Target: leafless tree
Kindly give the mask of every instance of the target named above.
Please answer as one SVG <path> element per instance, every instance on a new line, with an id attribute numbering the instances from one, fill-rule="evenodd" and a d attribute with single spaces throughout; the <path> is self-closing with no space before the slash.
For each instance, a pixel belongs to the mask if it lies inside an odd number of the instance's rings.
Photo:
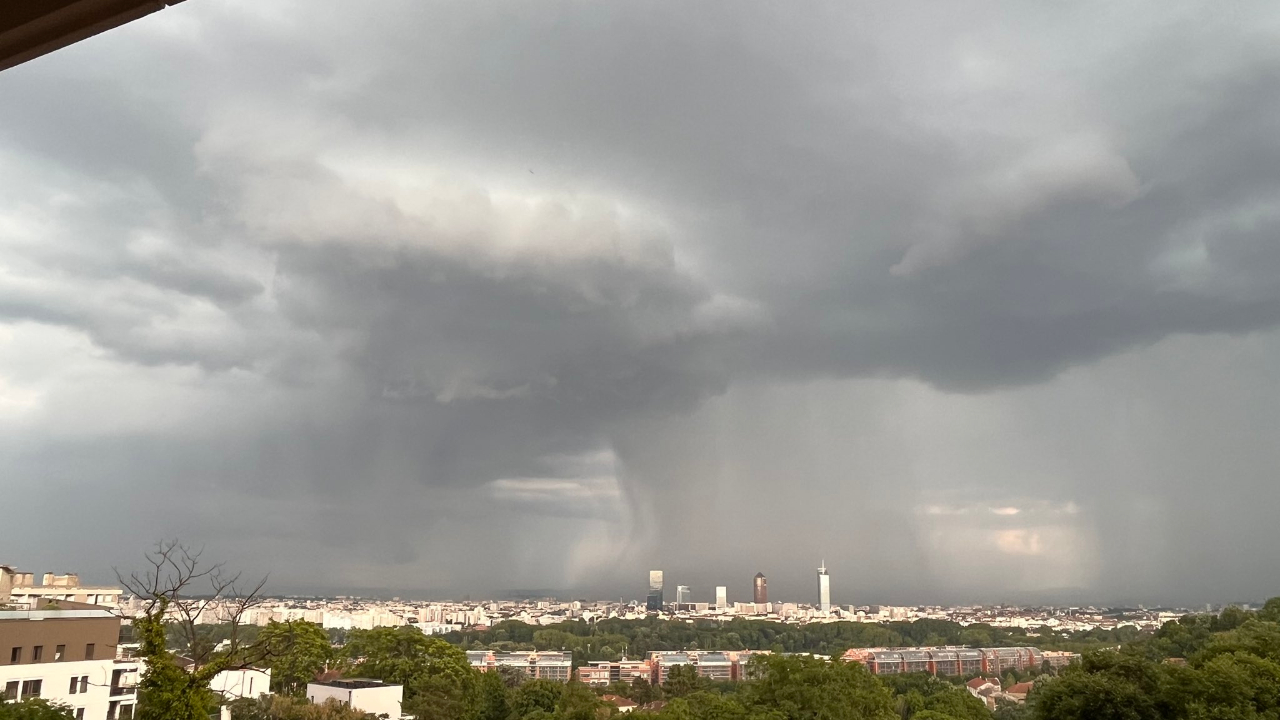
<path id="1" fill-rule="evenodd" d="M 154 549 L 146 554 L 146 569 L 125 576 L 118 568 L 115 573 L 121 585 L 142 603 L 142 615 L 135 620 L 157 622 L 157 627 L 175 624 L 186 646 L 187 669 L 193 676 L 210 678 L 222 670 L 247 668 L 266 659 L 267 649 L 244 644 L 241 629 L 248 611 L 264 603 L 262 592 L 267 578 L 254 583 L 241 581 L 241 573 L 228 573 L 223 563 L 202 563 L 202 550 L 191 548 L 174 539 L 157 542 Z M 230 626 L 227 647 L 220 647 L 198 633 L 198 625 L 208 621 L 207 614 L 213 614 L 215 620 Z"/>

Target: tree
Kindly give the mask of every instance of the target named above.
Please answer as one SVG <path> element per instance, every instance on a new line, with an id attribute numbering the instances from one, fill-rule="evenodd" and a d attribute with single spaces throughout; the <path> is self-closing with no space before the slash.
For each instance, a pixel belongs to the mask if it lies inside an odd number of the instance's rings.
<path id="1" fill-rule="evenodd" d="M 1257 614 L 1257 618 L 1262 621 L 1269 622 L 1280 623 L 1280 597 L 1273 597 L 1266 601 L 1263 607 Z"/>
<path id="2" fill-rule="evenodd" d="M 501 678 L 504 685 L 508 688 L 515 688 L 522 684 L 529 679 L 529 674 L 524 670 L 520 668 L 502 665 L 496 668 L 496 674 Z"/>
<path id="3" fill-rule="evenodd" d="M 677 665 L 669 669 L 663 688 L 663 692 L 667 697 L 676 698 L 685 696 L 697 691 L 704 685 L 703 680 L 698 674 L 697 669 L 692 665 Z"/>
<path id="4" fill-rule="evenodd" d="M 358 663 L 358 671 L 364 676 L 405 685 L 407 689 L 418 679 L 428 676 L 443 676 L 460 685 L 474 683 L 474 673 L 463 651 L 439 638 L 426 636 L 414 627 L 405 626 L 397 628 L 382 627 L 371 630 L 354 630 L 350 632 L 345 648 L 347 654 Z"/>
<path id="5" fill-rule="evenodd" d="M 479 673 L 472 669 L 463 651 L 439 638 L 427 636 L 415 628 L 405 626 L 396 628 L 385 627 L 350 631 L 345 649 L 348 655 L 358 663 L 356 671 L 364 676 L 402 685 L 404 689 L 404 711 L 422 720 L 458 718 L 467 711 L 474 698 Z"/>
<path id="6" fill-rule="evenodd" d="M 73 720 L 74 716 L 72 710 L 69 706 L 53 703 L 43 699 L 33 698 L 15 702 L 6 702 L 0 698 L 0 720 Z"/>
<path id="7" fill-rule="evenodd" d="M 334 657 L 328 634 L 316 624 L 300 620 L 284 622 L 271 622 L 259 632 L 254 648 L 264 659 L 263 664 L 272 670 L 272 688 L 273 692 L 296 695 L 305 692 L 306 684 L 328 668 Z"/>
<path id="8" fill-rule="evenodd" d="M 1082 672 L 1067 673 L 1047 685 L 1038 693 L 1035 717 L 1041 720 L 1160 720 L 1162 716 L 1158 713 L 1152 698 L 1144 694 L 1136 684 L 1111 675 Z"/>
<path id="9" fill-rule="evenodd" d="M 607 707 L 590 688 L 578 681 L 570 681 L 562 686 L 556 714 L 557 718 L 565 720 L 594 720 L 600 710 Z"/>
<path id="10" fill-rule="evenodd" d="M 802 720 L 817 718 L 824 720 L 897 720 L 891 692 L 859 663 L 831 662 L 809 657 L 791 656 L 759 656 L 752 659 L 752 671 L 760 678 L 747 686 L 746 695 L 752 705 L 766 709 L 776 709 L 789 719 Z"/>
<path id="11" fill-rule="evenodd" d="M 629 698 L 635 702 L 642 705 L 660 699 L 662 695 L 660 690 L 654 686 L 646 679 L 637 675 L 631 682 Z"/>
<path id="12" fill-rule="evenodd" d="M 265 658 L 245 648 L 239 629 L 245 613 L 263 602 L 260 594 L 266 580 L 243 586 L 239 574 L 227 574 L 222 563 L 201 567 L 201 553 L 174 540 L 160 542 L 145 557 L 149 567 L 141 574 L 134 572 L 127 579 L 117 570 L 118 581 L 143 603 L 143 615 L 132 619 L 140 653 L 146 667 L 138 685 L 138 720 L 204 720 L 221 702 L 209 688 L 210 681 L 221 671 L 249 667 Z M 229 624 L 229 634 L 222 648 L 202 642 L 196 626 L 207 613 L 215 615 Z M 166 623 L 174 623 L 187 644 L 189 657 L 183 659 L 184 668 L 167 646 Z"/>
<path id="13" fill-rule="evenodd" d="M 508 720 L 510 713 L 509 691 L 502 675 L 497 672 L 490 671 L 481 673 L 476 689 L 476 699 L 473 709 L 473 720 Z"/>
<path id="14" fill-rule="evenodd" d="M 549 680 L 535 679 L 524 683 L 512 692 L 511 707 L 511 718 L 515 720 L 528 719 L 535 713 L 539 711 L 549 714 L 554 714 L 559 703 L 562 689 L 560 684 Z"/>

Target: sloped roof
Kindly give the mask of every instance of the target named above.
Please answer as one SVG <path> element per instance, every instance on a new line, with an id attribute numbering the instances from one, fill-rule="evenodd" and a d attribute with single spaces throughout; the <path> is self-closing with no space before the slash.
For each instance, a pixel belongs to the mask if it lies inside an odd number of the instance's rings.
<path id="1" fill-rule="evenodd" d="M 8 0 L 0 3 L 0 71 L 6 69 L 140 18 L 184 0 Z"/>

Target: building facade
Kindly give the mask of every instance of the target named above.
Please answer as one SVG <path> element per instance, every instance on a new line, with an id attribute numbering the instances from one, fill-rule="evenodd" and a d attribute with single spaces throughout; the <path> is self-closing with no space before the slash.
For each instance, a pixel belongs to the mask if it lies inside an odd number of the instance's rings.
<path id="1" fill-rule="evenodd" d="M 532 679 L 541 679 L 567 683 L 572 675 L 572 654 L 564 652 L 520 652 L 502 653 L 480 650 L 481 651 L 467 651 L 468 663 L 474 668 L 482 672 L 492 670 L 498 667 L 513 667 L 521 670 Z"/>
<path id="2" fill-rule="evenodd" d="M 682 605 L 687 604 L 692 602 L 691 593 L 689 586 L 678 585 L 676 591 L 676 598 L 675 602 Z"/>
<path id="3" fill-rule="evenodd" d="M 767 578 L 761 573 L 757 573 L 753 580 L 753 603 L 758 604 L 763 604 L 768 603 Z"/>
<path id="4" fill-rule="evenodd" d="M 313 704 L 322 704 L 331 699 L 347 707 L 377 716 L 400 718 L 402 714 L 401 708 L 403 696 L 403 689 L 401 685 L 387 684 L 377 680 L 361 679 L 341 679 L 333 681 L 308 683 L 306 696 Z"/>
<path id="5" fill-rule="evenodd" d="M 133 717 L 136 703 L 136 687 L 141 667 L 139 661 L 118 653 L 121 620 L 105 609 L 43 609 L 39 610 L 0 611 L 0 691 L 6 700 L 40 698 L 70 706 L 74 717 L 80 720 L 128 720 Z"/>
<path id="6" fill-rule="evenodd" d="M 662 611 L 664 604 L 664 582 L 663 571 L 659 570 L 652 570 L 649 574 L 649 590 L 646 601 L 646 610 L 651 611 Z"/>
<path id="7" fill-rule="evenodd" d="M 817 571 L 819 601 L 818 606 L 819 610 L 823 612 L 829 612 L 831 608 L 830 593 L 830 580 L 829 575 L 825 566 L 825 560 Z"/>
<path id="8" fill-rule="evenodd" d="M 727 594 L 727 586 L 716 586 L 716 595 L 715 606 L 719 609 L 723 609 L 728 607 Z"/>
<path id="9" fill-rule="evenodd" d="M 37 585 L 34 573 L 18 571 L 8 565 L 0 565 L 0 604 L 15 606 L 19 609 L 34 609 L 43 602 L 70 602 L 94 605 L 110 608 L 118 608 L 122 592 L 122 588 L 107 586 L 84 586 L 80 584 L 79 575 L 72 573 L 63 574 L 45 573 Z"/>
<path id="10" fill-rule="evenodd" d="M 846 652 L 841 659 L 863 664 L 872 674 L 881 675 L 912 673 L 923 673 L 948 676 L 987 675 L 997 676 L 1010 669 L 1020 670 L 1038 669 L 1046 659 L 1046 653 L 1034 647 L 984 648 L 932 647 L 928 648 L 855 648 Z M 1080 656 L 1074 653 L 1055 653 L 1055 660 L 1062 665 L 1078 660 Z"/>

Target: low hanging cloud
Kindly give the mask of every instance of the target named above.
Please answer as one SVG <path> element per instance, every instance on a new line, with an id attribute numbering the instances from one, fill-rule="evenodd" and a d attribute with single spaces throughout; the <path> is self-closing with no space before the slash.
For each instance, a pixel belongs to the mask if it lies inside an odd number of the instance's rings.
<path id="1" fill-rule="evenodd" d="M 291 589 L 386 589 L 464 594 L 524 587 L 638 597 L 651 566 L 705 594 L 717 584 L 741 593 L 759 569 L 784 598 L 811 599 L 813 566 L 826 557 L 838 603 L 1071 598 L 1160 601 L 1257 599 L 1280 566 L 1280 537 L 1260 509 L 1275 501 L 1273 442 L 1280 264 L 1277 13 L 1259 4 L 1226 18 L 1193 5 L 929 8 L 845 2 L 798 15 L 759 3 L 380 2 L 355 21 L 343 3 L 189 3 L 0 74 L 0 459 L 9 500 L 32 511 L 12 518 L 17 564 L 94 572 L 131 562 L 152 538 L 178 533 Z M 57 515 L 78 529 L 53 539 L 36 534 L 40 518 Z M 1196 501 L 1211 486 L 1220 502 Z"/>

